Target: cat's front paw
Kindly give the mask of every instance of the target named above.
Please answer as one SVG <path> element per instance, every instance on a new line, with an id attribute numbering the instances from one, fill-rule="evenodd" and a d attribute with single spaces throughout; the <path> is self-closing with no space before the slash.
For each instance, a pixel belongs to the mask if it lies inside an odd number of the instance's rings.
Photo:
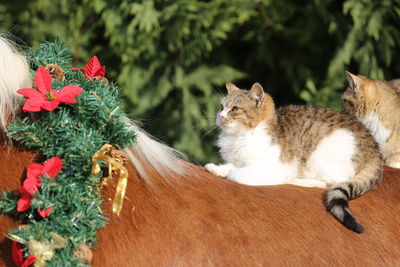
<path id="1" fill-rule="evenodd" d="M 205 167 L 207 170 L 215 175 L 219 176 L 224 177 L 228 176 L 231 171 L 234 167 L 232 164 L 228 164 L 218 165 L 211 163 L 209 163 L 205 165 Z"/>
<path id="2" fill-rule="evenodd" d="M 396 161 L 386 161 L 385 165 L 393 168 L 398 168 L 399 170 L 400 166 L 400 162 Z"/>
<path id="3" fill-rule="evenodd" d="M 400 154 L 395 154 L 390 156 L 386 159 L 385 164 L 385 165 L 393 168 L 400 168 Z"/>

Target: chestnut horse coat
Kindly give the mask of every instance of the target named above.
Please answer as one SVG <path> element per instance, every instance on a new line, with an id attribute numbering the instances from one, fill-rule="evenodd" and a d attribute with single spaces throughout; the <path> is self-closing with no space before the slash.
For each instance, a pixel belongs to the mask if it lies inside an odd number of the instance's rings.
<path id="1" fill-rule="evenodd" d="M 151 185 L 140 178 L 134 167 L 129 165 L 129 183 L 123 209 L 119 217 L 112 213 L 110 200 L 115 192 L 112 184 L 104 189 L 105 209 L 110 219 L 108 225 L 99 232 L 98 242 L 94 251 L 92 266 L 280 266 L 284 265 L 295 266 L 353 266 L 394 266 L 400 264 L 400 196 L 400 171 L 390 168 L 385 169 L 383 182 L 378 188 L 351 202 L 351 208 L 354 214 L 366 228 L 364 234 L 357 234 L 347 229 L 334 219 L 322 206 L 322 189 L 306 188 L 288 185 L 257 187 L 242 185 L 214 176 L 200 167 L 184 163 L 190 172 L 181 177 L 177 176 L 170 180 L 166 180 L 155 172 L 150 172 L 152 181 Z M 32 153 L 3 145 L 0 152 L 0 190 L 14 190 L 20 187 L 25 168 L 34 157 Z M 4 235 L 10 227 L 15 227 L 16 223 L 4 215 L 0 218 L 1 244 L 1 266 L 13 266 L 10 260 L 10 241 L 5 239 Z"/>

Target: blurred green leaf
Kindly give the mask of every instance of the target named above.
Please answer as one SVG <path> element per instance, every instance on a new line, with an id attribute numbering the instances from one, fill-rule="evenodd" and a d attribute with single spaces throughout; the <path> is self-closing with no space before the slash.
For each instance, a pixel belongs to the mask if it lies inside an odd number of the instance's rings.
<path id="1" fill-rule="evenodd" d="M 199 162 L 217 160 L 217 154 L 214 146 L 216 133 L 214 119 L 220 97 L 225 93 L 224 84 L 229 81 L 243 88 L 249 88 L 253 82 L 260 82 L 279 105 L 295 103 L 328 106 L 337 110 L 341 109 L 340 95 L 346 84 L 344 70 L 374 78 L 389 79 L 400 77 L 400 7 L 400 2 L 396 0 L 315 0 L 311 1 L 247 0 L 134 0 L 107 1 L 103 0 L 33 0 L 29 1 L 16 0 L 0 2 L 0 30 L 10 30 L 28 44 L 36 47 L 46 39 L 51 41 L 57 37 L 66 41 L 74 57 L 74 63 L 81 67 L 95 53 L 107 66 L 107 78 L 117 81 L 124 89 L 127 110 L 135 118 L 142 119 L 145 127 L 160 139 L 187 153 Z"/>

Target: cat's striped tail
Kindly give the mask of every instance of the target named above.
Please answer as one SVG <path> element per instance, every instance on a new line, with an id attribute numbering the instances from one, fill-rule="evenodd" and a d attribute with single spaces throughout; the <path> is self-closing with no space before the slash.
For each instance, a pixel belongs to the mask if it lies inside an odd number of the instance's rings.
<path id="1" fill-rule="evenodd" d="M 364 227 L 355 219 L 349 210 L 348 205 L 349 200 L 356 198 L 377 186 L 382 177 L 382 171 L 383 165 L 382 160 L 378 155 L 376 159 L 369 162 L 349 181 L 340 183 L 336 185 L 326 192 L 325 199 L 325 205 L 329 212 L 339 220 L 344 226 L 357 233 L 361 233 L 364 231 Z"/>

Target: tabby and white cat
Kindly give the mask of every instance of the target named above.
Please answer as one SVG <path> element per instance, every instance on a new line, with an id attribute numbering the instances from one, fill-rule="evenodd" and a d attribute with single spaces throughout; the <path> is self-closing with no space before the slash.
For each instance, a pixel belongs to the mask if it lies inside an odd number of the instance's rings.
<path id="1" fill-rule="evenodd" d="M 396 80 L 388 81 L 369 79 L 361 75 L 356 76 L 348 72 L 346 72 L 349 85 L 342 97 L 344 105 L 344 112 L 358 118 L 371 132 L 375 139 L 379 144 L 385 161 L 385 165 L 396 168 L 400 168 L 400 79 Z"/>
<path id="2" fill-rule="evenodd" d="M 351 117 L 322 107 L 288 106 L 275 110 L 274 103 L 270 95 L 266 94 L 260 84 L 255 83 L 249 91 L 240 89 L 231 83 L 226 83 L 228 94 L 222 101 L 222 109 L 218 113 L 216 121 L 221 130 L 217 144 L 222 158 L 227 163 L 220 165 L 210 163 L 205 166 L 212 173 L 240 183 L 251 185 L 262 185 L 293 184 L 303 186 L 329 188 L 325 196 L 325 204 L 328 210 L 342 223 L 351 230 L 359 233 L 363 232 L 363 227 L 357 222 L 348 209 L 348 201 L 362 195 L 377 185 L 382 176 L 383 161 L 378 145 L 367 129 L 359 122 Z"/>

